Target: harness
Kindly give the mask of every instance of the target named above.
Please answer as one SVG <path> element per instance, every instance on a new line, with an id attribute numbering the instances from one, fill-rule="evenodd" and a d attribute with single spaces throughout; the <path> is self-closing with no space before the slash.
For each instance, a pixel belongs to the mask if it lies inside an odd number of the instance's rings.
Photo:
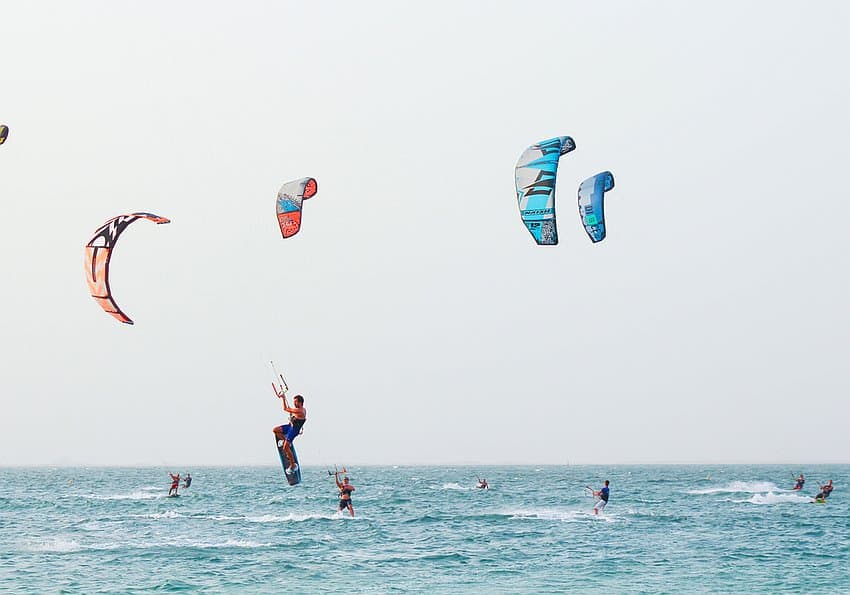
<path id="1" fill-rule="evenodd" d="M 303 433 L 302 427 L 306 423 L 306 419 L 295 418 L 294 415 L 290 414 L 289 420 L 292 427 L 297 430 L 299 435 Z"/>

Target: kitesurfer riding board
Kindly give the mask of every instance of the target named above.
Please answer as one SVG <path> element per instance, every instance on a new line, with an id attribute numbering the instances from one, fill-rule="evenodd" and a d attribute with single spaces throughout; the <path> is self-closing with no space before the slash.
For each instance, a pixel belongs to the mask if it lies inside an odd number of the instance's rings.
<path id="1" fill-rule="evenodd" d="M 176 475 L 169 472 L 169 475 L 172 481 L 168 494 L 169 497 L 175 497 L 179 495 L 178 492 L 180 477 L 179 473 Z"/>
<path id="2" fill-rule="evenodd" d="M 826 503 L 827 497 L 828 499 L 834 488 L 832 478 L 826 484 L 820 487 L 820 492 L 815 496 L 814 501 L 816 503 Z"/>
<path id="3" fill-rule="evenodd" d="M 351 498 L 351 493 L 355 491 L 355 487 L 350 482 L 349 478 L 346 475 L 341 483 L 339 479 L 339 470 L 334 475 L 336 485 L 340 493 L 340 499 L 338 507 L 338 512 L 340 512 L 347 509 L 352 517 L 355 516 L 353 504 Z M 343 470 L 343 474 L 347 471 Z"/>

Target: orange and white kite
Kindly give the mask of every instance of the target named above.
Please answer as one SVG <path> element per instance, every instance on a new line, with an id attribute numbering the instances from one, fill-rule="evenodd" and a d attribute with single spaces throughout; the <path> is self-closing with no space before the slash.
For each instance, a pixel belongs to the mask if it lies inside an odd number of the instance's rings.
<path id="1" fill-rule="evenodd" d="M 170 220 L 151 213 L 138 212 L 133 214 L 120 215 L 111 219 L 98 229 L 86 246 L 84 264 L 87 282 L 91 295 L 104 310 L 122 323 L 134 324 L 132 320 L 119 308 L 112 295 L 109 283 L 109 265 L 112 253 L 119 237 L 130 224 L 140 219 L 147 219 L 158 224 L 168 224 Z"/>

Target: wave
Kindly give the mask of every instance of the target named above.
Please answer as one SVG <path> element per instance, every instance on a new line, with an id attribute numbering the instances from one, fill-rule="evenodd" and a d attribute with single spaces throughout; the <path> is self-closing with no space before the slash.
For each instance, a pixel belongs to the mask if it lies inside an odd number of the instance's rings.
<path id="1" fill-rule="evenodd" d="M 590 510 L 564 509 L 554 509 L 546 508 L 544 509 L 521 509 L 503 512 L 503 516 L 507 516 L 512 520 L 524 520 L 528 519 L 545 520 L 564 522 L 589 521 L 596 521 L 615 522 L 615 518 L 611 515 L 602 514 L 600 515 L 594 515 Z"/>
<path id="2" fill-rule="evenodd" d="M 319 514 L 315 513 L 311 514 L 303 514 L 291 513 L 283 516 L 276 515 L 248 516 L 244 518 L 249 522 L 256 523 L 294 522 L 301 522 L 311 520 L 336 520 L 340 518 L 345 518 L 349 516 L 343 517 L 338 514 Z"/>
<path id="3" fill-rule="evenodd" d="M 455 482 L 448 483 L 444 483 L 440 489 L 445 490 L 452 490 L 465 491 L 473 489 L 467 486 L 463 486 Z"/>
<path id="4" fill-rule="evenodd" d="M 180 547 L 192 547 L 204 549 L 221 548 L 229 548 L 233 547 L 242 548 L 262 548 L 277 545 L 273 543 L 263 543 L 245 539 L 229 539 L 223 542 L 199 542 L 186 544 L 185 546 L 181 545 Z"/>
<path id="5" fill-rule="evenodd" d="M 76 552 L 81 550 L 82 548 L 76 540 L 61 538 L 51 538 L 43 541 L 28 544 L 25 549 L 32 552 L 42 552 L 61 553 Z"/>
<path id="6" fill-rule="evenodd" d="M 170 518 L 187 517 L 193 519 L 220 521 L 239 521 L 253 523 L 267 523 L 300 522 L 312 520 L 338 520 L 341 516 L 337 513 L 303 513 L 305 514 L 292 513 L 285 515 L 280 515 L 268 514 L 255 516 L 245 515 L 238 515 L 238 516 L 218 514 L 198 514 L 184 515 L 171 511 L 163 513 L 155 513 L 143 515 L 133 515 L 138 517 L 155 519 L 160 518 Z M 350 518 L 347 514 L 345 518 Z"/>
<path id="7" fill-rule="evenodd" d="M 134 515 L 130 515 L 131 517 L 136 518 L 145 518 L 158 519 L 165 518 L 169 519 L 178 518 L 182 518 L 184 515 L 174 511 L 168 511 L 160 513 L 154 513 Z"/>
<path id="8" fill-rule="evenodd" d="M 686 491 L 685 493 L 693 495 L 701 495 L 723 493 L 759 493 L 785 491 L 772 482 L 762 481 L 733 481 L 725 486 L 720 487 Z"/>
<path id="9" fill-rule="evenodd" d="M 155 494 L 144 491 L 148 488 L 129 493 L 113 494 L 104 495 L 100 494 L 79 494 L 78 496 L 86 499 L 101 500 L 147 500 L 152 499 L 165 498 L 167 494 L 163 491 Z M 156 488 L 160 490 L 162 488 Z"/>
<path id="10" fill-rule="evenodd" d="M 751 498 L 744 500 L 737 500 L 738 503 L 750 503 L 759 505 L 782 504 L 786 504 L 791 503 L 795 504 L 804 503 L 811 503 L 814 499 L 810 497 L 800 495 L 796 493 L 779 493 L 769 492 L 765 494 L 754 494 Z"/>
<path id="11" fill-rule="evenodd" d="M 172 540 L 161 542 L 106 543 L 82 545 L 74 539 L 56 538 L 51 538 L 43 541 L 28 544 L 25 549 L 32 552 L 63 553 L 70 553 L 84 551 L 98 551 L 166 548 L 170 547 L 207 549 L 230 548 L 265 548 L 279 545 L 274 543 L 264 543 L 246 539 L 227 539 L 223 541 L 215 541 L 179 542 Z"/>

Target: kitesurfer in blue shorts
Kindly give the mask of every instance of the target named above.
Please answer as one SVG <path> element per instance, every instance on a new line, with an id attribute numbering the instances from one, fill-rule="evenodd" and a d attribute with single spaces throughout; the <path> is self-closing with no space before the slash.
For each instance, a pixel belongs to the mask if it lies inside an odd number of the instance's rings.
<path id="1" fill-rule="evenodd" d="M 286 397 L 285 392 L 277 393 L 278 397 L 282 399 L 282 403 L 284 411 L 290 414 L 289 420 L 289 424 L 282 425 L 274 428 L 273 431 L 278 440 L 278 446 L 282 448 L 290 464 L 288 472 L 294 472 L 296 469 L 295 459 L 290 448 L 294 440 L 301 432 L 303 426 L 306 421 L 306 410 L 303 406 L 304 402 L 303 396 L 297 394 L 293 399 L 294 407 L 289 407 Z"/>
<path id="2" fill-rule="evenodd" d="M 604 509 L 608 502 L 609 498 L 609 480 L 604 480 L 604 486 L 598 491 L 593 491 L 594 496 L 600 498 L 596 504 L 593 509 L 594 515 L 596 515 Z"/>

